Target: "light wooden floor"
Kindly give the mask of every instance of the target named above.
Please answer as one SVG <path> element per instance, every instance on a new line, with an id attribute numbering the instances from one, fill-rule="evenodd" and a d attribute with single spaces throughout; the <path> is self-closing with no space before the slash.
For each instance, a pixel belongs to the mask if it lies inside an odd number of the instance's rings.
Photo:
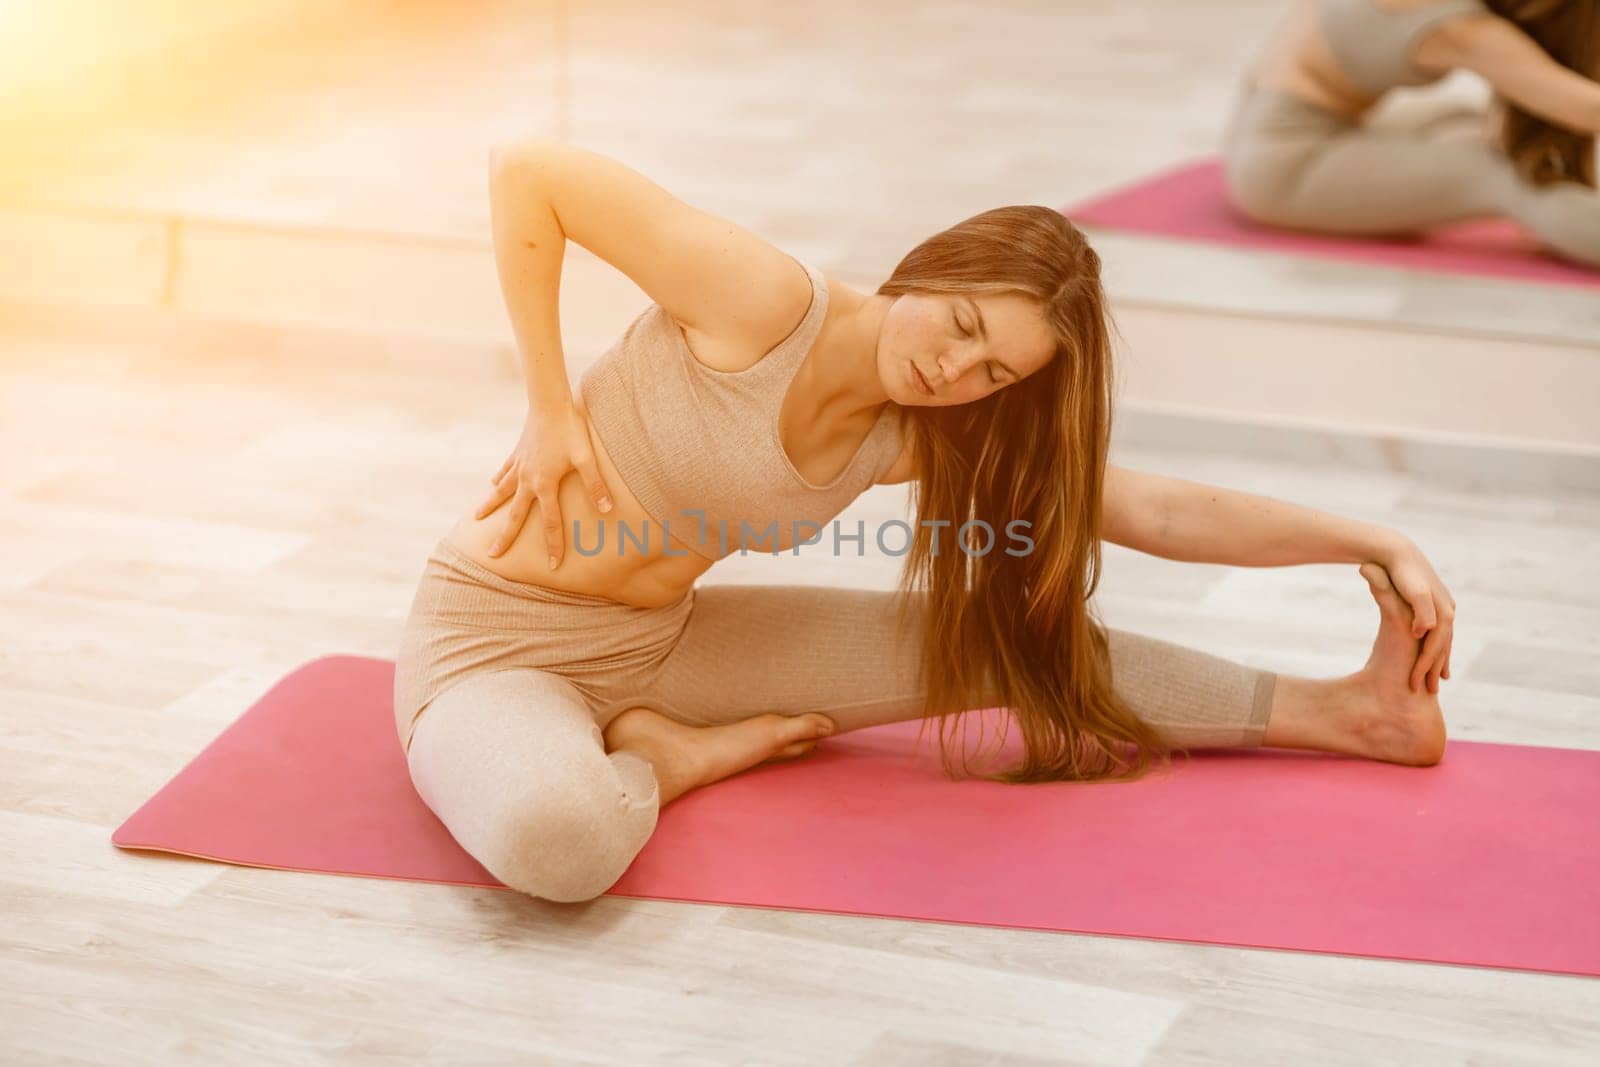
<path id="1" fill-rule="evenodd" d="M 561 136 L 625 160 L 686 200 L 740 223 L 829 271 L 880 279 L 915 241 L 970 214 L 1005 203 L 1072 204 L 1168 166 L 1218 152 L 1236 84 L 1288 0 L 1022 0 L 949 2 L 816 0 L 801 6 L 710 0 L 665 5 L 644 0 L 476 0 L 468 18 L 455 0 L 161 0 L 159 11 L 135 15 L 117 0 L 57 0 L 40 6 L 41 48 L 0 21 L 0 128 L 7 129 L 0 207 L 28 205 L 440 238 L 487 236 L 484 159 L 495 141 L 522 134 Z M 1108 233 L 1112 295 L 1145 303 L 1278 316 L 1304 316 L 1533 338 L 1600 349 L 1600 302 L 1591 290 L 1450 277 Z M 1376 118 L 1396 122 L 1486 95 L 1482 83 L 1463 75 L 1425 92 L 1398 91 Z"/>
<path id="2" fill-rule="evenodd" d="M 451 1062 L 526 1059 L 725 1062 L 1581 1063 L 1600 1047 L 1600 982 L 1566 977 L 1174 943 L 617 899 L 571 909 L 493 891 L 255 870 L 115 851 L 109 832 L 289 668 L 330 651 L 392 656 L 420 563 L 430 543 L 477 494 L 518 428 L 520 390 L 506 350 L 161 318 L 156 314 L 0 308 L 0 698 L 6 709 L 0 745 L 0 1041 L 9 1062 L 296 1061 L 434 1055 Z M 1461 602 L 1456 678 L 1444 690 L 1454 737 L 1600 748 L 1600 503 L 1591 497 L 1465 495 L 1405 478 L 1222 457 L 1122 452 L 1117 462 L 1268 494 L 1399 526 L 1424 545 Z M 1108 621 L 1278 670 L 1330 675 L 1363 661 L 1377 615 L 1354 568 L 1233 569 L 1172 563 L 1110 547 L 1101 608 Z M 823 561 L 799 580 L 888 587 L 897 561 L 879 557 L 845 567 L 819 557 L 731 560 L 718 581 L 773 580 L 772 567 Z M 903 507 L 902 490 L 881 486 L 855 505 L 867 517 Z"/>
<path id="3" fill-rule="evenodd" d="M 367 329 L 340 332 L 144 312 L 0 304 L 0 1035 L 0 1063 L 497 1062 L 1370 1064 L 1592 1063 L 1600 1052 L 1600 982 L 1570 977 L 1140 940 L 607 898 L 578 908 L 497 891 L 255 870 L 116 851 L 109 833 L 287 670 L 332 651 L 391 657 L 425 552 L 456 515 L 475 502 L 521 425 L 516 363 L 505 344 L 453 344 Z M 758 5 L 702 0 L 675 22 L 621 0 L 568 12 L 569 83 L 559 81 L 554 5 L 482 4 L 480 21 L 447 22 L 453 4 L 297 4 L 323 13 L 225 63 L 205 52 L 163 80 L 130 80 L 122 112 L 84 98 L 7 148 L 0 198 L 49 192 L 84 204 L 406 232 L 481 234 L 482 150 L 523 126 L 582 136 L 828 268 L 872 276 L 928 222 L 1009 199 L 1063 201 L 1208 145 L 1233 63 L 1250 48 L 1269 3 L 1239 3 Z M 1454 491 L 1417 477 L 1217 454 L 1119 449 L 1115 462 L 1267 494 L 1400 527 L 1427 550 L 1461 604 L 1454 679 L 1443 692 L 1454 738 L 1600 748 L 1600 497 Z M 1177 564 L 1109 547 L 1100 607 L 1105 621 L 1275 670 L 1327 676 L 1363 662 L 1377 613 L 1352 566 L 1253 570 Z M 562 297 L 573 377 L 635 309 L 624 289 L 584 275 Z M 810 581 L 888 588 L 896 560 L 726 560 L 716 581 Z M 1098 137 L 1071 169 L 1037 133 L 1047 103 Z M 713 168 L 684 147 L 712 128 L 743 137 Z M 846 517 L 879 517 L 904 507 L 900 488 L 867 493 Z M 713 62 L 746 75 L 752 93 L 730 100 L 702 70 Z M 929 110 L 928 90 L 955 76 L 969 83 L 960 109 Z M 881 216 L 857 209 L 838 227 L 837 200 L 884 204 Z M 281 89 L 265 101 L 244 90 L 265 77 Z"/>

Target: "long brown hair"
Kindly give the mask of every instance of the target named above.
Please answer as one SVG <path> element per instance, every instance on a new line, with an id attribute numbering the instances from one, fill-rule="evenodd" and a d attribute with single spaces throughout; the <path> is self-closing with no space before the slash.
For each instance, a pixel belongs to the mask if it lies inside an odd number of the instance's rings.
<path id="1" fill-rule="evenodd" d="M 1101 571 L 1101 498 L 1112 422 L 1113 372 L 1109 322 L 1097 255 L 1071 221 L 1051 208 L 1020 206 L 989 210 L 929 238 L 905 256 L 879 294 L 1016 293 L 1040 305 L 1057 338 L 1056 352 L 1045 366 L 1020 382 L 963 405 L 903 408 L 918 468 L 913 490 L 918 520 L 900 580 L 902 620 L 912 602 L 925 606 L 922 655 L 928 718 L 938 717 L 945 773 L 954 774 L 946 727 L 961 733 L 963 713 L 981 693 L 995 693 L 1016 718 L 1026 750 L 1020 765 L 981 777 L 1000 782 L 1139 778 L 1171 752 L 1161 736 L 1112 690 L 1107 634 L 1090 609 Z M 974 519 L 988 523 L 993 541 L 976 524 L 967 529 L 969 552 L 951 544 L 952 535 Z"/>
<path id="2" fill-rule="evenodd" d="M 1594 134 L 1580 133 L 1555 124 L 1502 100 L 1501 145 L 1522 179 L 1541 186 L 1565 180 L 1596 186 Z M 1561 64 L 1591 79 L 1600 79 L 1600 0 L 1488 0 L 1489 9 L 1517 25 Z"/>

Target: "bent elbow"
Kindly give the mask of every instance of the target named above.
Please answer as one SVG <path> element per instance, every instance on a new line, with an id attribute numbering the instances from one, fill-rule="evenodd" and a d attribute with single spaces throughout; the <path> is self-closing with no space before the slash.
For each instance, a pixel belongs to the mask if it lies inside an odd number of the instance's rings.
<path id="1" fill-rule="evenodd" d="M 498 178 L 526 173 L 549 160 L 555 151 L 560 148 L 560 143 L 546 138 L 529 137 L 505 140 L 492 145 L 489 152 L 489 172 L 492 178 Z"/>

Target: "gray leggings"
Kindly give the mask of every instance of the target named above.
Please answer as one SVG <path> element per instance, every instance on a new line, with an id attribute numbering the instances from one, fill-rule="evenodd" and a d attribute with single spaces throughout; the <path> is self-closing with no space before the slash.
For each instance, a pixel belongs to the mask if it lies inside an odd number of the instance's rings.
<path id="1" fill-rule="evenodd" d="M 1492 145 L 1436 127 L 1402 131 L 1373 129 L 1350 122 L 1286 91 L 1258 88 L 1242 92 L 1225 141 L 1226 173 L 1231 199 L 1240 211 L 1257 221 L 1287 228 L 1331 233 L 1369 235 L 1408 233 L 1451 222 L 1483 216 L 1507 216 L 1522 225 L 1556 253 L 1585 264 L 1600 266 L 1600 193 L 1571 181 L 1540 187 L 1520 180 L 1506 156 Z"/>
<path id="2" fill-rule="evenodd" d="M 417 792 L 465 849 L 506 885 L 546 900 L 575 901 L 597 897 L 619 879 L 655 829 L 659 791 L 649 764 L 627 752 L 605 752 L 602 729 L 626 708 L 644 705 L 689 725 L 723 725 L 766 712 L 794 715 L 815 711 L 832 717 L 839 732 L 922 717 L 918 612 L 898 627 L 891 592 L 800 586 L 697 586 L 672 605 L 644 609 L 504 579 L 441 540 L 426 564 L 398 655 L 395 691 L 396 724 Z M 1169 740 L 1187 747 L 1260 745 L 1275 692 L 1276 675 L 1166 642 L 1112 629 L 1109 634 L 1112 674 L 1118 692 Z"/>

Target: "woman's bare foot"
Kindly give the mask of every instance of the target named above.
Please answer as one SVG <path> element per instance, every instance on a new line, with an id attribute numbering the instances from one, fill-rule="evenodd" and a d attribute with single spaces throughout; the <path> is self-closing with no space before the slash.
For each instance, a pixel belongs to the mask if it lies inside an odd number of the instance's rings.
<path id="1" fill-rule="evenodd" d="M 1385 570 L 1373 562 L 1359 568 L 1380 608 L 1380 627 L 1366 666 L 1354 674 L 1333 680 L 1279 677 L 1263 745 L 1335 752 L 1415 766 L 1436 764 L 1445 752 L 1446 730 L 1437 694 L 1409 689 L 1409 677 L 1422 643 L 1411 636 L 1412 611 L 1394 589 Z"/>
<path id="2" fill-rule="evenodd" d="M 1409 689 L 1409 681 L 1422 641 L 1411 636 L 1412 612 L 1393 587 L 1386 572 L 1379 564 L 1368 562 L 1359 568 L 1381 610 L 1380 629 L 1365 667 L 1352 677 L 1359 700 L 1352 721 L 1352 733 L 1364 755 L 1392 762 L 1426 766 L 1439 762 L 1447 745 L 1445 723 L 1437 694 Z"/>
<path id="3" fill-rule="evenodd" d="M 769 760 L 796 758 L 811 751 L 819 740 L 835 730 L 833 721 L 819 712 L 790 716 L 773 713 L 760 714 L 733 723 L 707 727 L 688 726 L 647 708 L 636 706 L 614 717 L 603 732 L 607 752 L 628 751 L 649 761 L 657 777 L 662 806 L 691 790 L 714 782 Z"/>

